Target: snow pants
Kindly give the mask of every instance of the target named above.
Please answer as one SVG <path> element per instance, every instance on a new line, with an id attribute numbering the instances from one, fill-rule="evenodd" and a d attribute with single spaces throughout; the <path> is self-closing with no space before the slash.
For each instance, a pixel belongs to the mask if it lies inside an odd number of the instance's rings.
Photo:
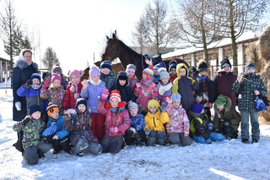
<path id="1" fill-rule="evenodd" d="M 99 143 L 93 142 L 89 142 L 85 139 L 80 139 L 77 143 L 74 150 L 75 152 L 75 154 L 77 154 L 81 152 L 87 153 L 89 152 L 95 155 L 102 153 L 103 148 L 102 147 Z"/>
<path id="2" fill-rule="evenodd" d="M 230 126 L 227 126 L 223 128 L 220 129 L 219 132 L 227 136 L 231 136 L 229 137 L 234 138 L 236 139 L 238 136 L 238 132 L 234 130 L 234 128 L 233 127 L 229 125 Z"/>
<path id="3" fill-rule="evenodd" d="M 37 164 L 38 162 L 38 155 L 42 154 L 42 155 L 49 151 L 51 148 L 52 150 L 52 145 L 49 143 L 40 143 L 36 146 L 31 146 L 25 149 L 24 148 L 24 152 L 23 156 L 25 160 L 26 160 L 28 164 L 33 165 Z"/>
<path id="4" fill-rule="evenodd" d="M 169 136 L 168 139 L 172 144 L 181 144 L 182 146 L 186 146 L 191 145 L 193 140 L 188 136 L 186 137 L 185 138 L 184 133 L 180 133 L 174 132 L 167 135 Z"/>
<path id="5" fill-rule="evenodd" d="M 113 153 L 118 153 L 120 151 L 123 144 L 123 136 L 110 136 L 106 134 L 105 135 L 101 143 L 101 145 L 103 148 L 103 152 L 106 153 L 108 152 Z"/>
<path id="6" fill-rule="evenodd" d="M 92 117 L 92 131 L 93 133 L 97 138 L 99 142 L 102 142 L 102 140 L 105 134 L 105 124 L 104 126 L 105 120 L 105 116 L 103 114 L 97 113 L 91 113 Z"/>
<path id="7" fill-rule="evenodd" d="M 226 136 L 221 133 L 217 133 L 214 132 L 210 133 L 209 137 L 211 140 L 212 141 L 222 141 L 226 139 Z M 203 137 L 204 136 L 199 135 L 201 136 L 197 136 L 196 134 L 193 134 L 193 139 L 198 143 L 205 144 L 205 140 L 206 141 Z"/>
<path id="8" fill-rule="evenodd" d="M 157 139 L 160 145 L 164 145 L 165 143 L 165 132 L 163 131 L 159 131 L 151 130 L 149 135 L 148 138 L 147 145 L 151 146 L 152 145 L 154 144 Z"/>
<path id="9" fill-rule="evenodd" d="M 252 133 L 252 139 L 259 141 L 260 139 L 260 132 L 258 118 L 258 112 L 251 112 L 241 111 L 241 138 L 244 139 L 249 139 L 249 115 L 251 119 Z"/>

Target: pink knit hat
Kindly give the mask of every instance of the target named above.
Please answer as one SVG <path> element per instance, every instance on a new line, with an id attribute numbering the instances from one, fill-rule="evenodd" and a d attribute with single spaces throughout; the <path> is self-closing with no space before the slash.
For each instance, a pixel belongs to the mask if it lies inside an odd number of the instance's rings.
<path id="1" fill-rule="evenodd" d="M 94 75 L 99 75 L 100 77 L 100 71 L 98 67 L 94 65 L 92 65 L 89 71 L 89 75 L 91 80 Z"/>
<path id="2" fill-rule="evenodd" d="M 84 72 L 83 70 L 69 70 L 67 74 L 71 80 L 71 76 L 74 75 L 78 77 L 80 80 L 81 76 L 85 73 Z"/>
<path id="3" fill-rule="evenodd" d="M 53 73 L 51 78 L 51 82 L 53 82 L 55 80 L 59 80 L 61 84 L 61 76 L 56 73 Z"/>

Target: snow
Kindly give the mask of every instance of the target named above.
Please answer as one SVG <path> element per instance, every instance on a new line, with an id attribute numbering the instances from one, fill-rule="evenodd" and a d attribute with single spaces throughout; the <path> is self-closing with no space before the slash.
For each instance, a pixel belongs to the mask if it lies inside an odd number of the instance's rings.
<path id="1" fill-rule="evenodd" d="M 209 145 L 198 144 L 194 142 L 191 146 L 184 147 L 180 147 L 176 145 L 165 146 L 145 147 L 127 146 L 117 154 L 113 155 L 109 153 L 95 156 L 91 154 L 79 157 L 62 152 L 56 155 L 52 154 L 52 150 L 45 154 L 45 158 L 39 160 L 38 164 L 33 166 L 26 164 L 21 155 L 12 145 L 16 141 L 17 135 L 12 129 L 13 122 L 12 119 L 12 91 L 10 88 L 5 95 L 4 90 L 0 90 L 0 179 L 98 179 L 173 179 L 253 179 L 269 179 L 270 167 L 269 163 L 270 159 L 270 125 L 261 125 L 261 139 L 259 143 L 255 144 L 245 144 L 241 143 L 240 139 L 230 140 L 226 140 L 222 142 L 215 142 Z"/>
<path id="2" fill-rule="evenodd" d="M 5 81 L 0 83 L 0 88 L 7 88 L 5 87 L 10 88 L 11 86 L 11 78 L 8 78 L 7 81 L 7 85 Z"/>

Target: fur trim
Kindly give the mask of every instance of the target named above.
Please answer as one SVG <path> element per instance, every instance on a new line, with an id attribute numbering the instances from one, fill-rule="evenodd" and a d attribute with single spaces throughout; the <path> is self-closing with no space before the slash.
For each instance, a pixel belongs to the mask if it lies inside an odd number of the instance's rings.
<path id="1" fill-rule="evenodd" d="M 99 79 L 99 81 L 97 82 L 95 82 L 91 80 L 88 81 L 90 81 L 92 85 L 97 86 L 101 84 L 99 83 L 103 82 Z"/>
<path id="2" fill-rule="evenodd" d="M 224 109 L 226 113 L 227 112 L 230 111 L 230 110 L 232 106 L 232 102 L 230 98 L 226 96 L 227 102 L 227 103 Z M 219 109 L 218 111 L 217 106 L 218 105 L 214 104 L 214 109 L 216 113 L 219 113 Z"/>
<path id="3" fill-rule="evenodd" d="M 28 65 L 26 61 L 24 60 L 19 59 L 16 61 L 16 65 L 22 70 L 28 67 Z M 38 64 L 37 64 L 33 62 L 31 64 L 32 66 L 35 70 L 36 72 L 38 69 Z"/>

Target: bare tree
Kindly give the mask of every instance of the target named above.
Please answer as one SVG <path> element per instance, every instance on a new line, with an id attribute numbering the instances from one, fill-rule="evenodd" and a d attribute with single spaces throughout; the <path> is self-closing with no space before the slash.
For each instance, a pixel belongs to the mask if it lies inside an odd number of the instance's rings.
<path id="1" fill-rule="evenodd" d="M 40 28 L 36 26 L 32 27 L 29 31 L 30 42 L 31 42 L 33 52 L 33 56 L 35 60 L 40 62 L 40 69 L 42 69 L 42 65 L 41 50 L 41 35 Z"/>
<path id="2" fill-rule="evenodd" d="M 46 51 L 45 52 L 44 56 L 42 60 L 42 62 L 44 65 L 46 67 L 51 71 L 54 65 L 58 64 L 59 63 L 60 63 L 57 57 L 56 52 L 51 48 L 53 47 L 47 47 Z"/>

